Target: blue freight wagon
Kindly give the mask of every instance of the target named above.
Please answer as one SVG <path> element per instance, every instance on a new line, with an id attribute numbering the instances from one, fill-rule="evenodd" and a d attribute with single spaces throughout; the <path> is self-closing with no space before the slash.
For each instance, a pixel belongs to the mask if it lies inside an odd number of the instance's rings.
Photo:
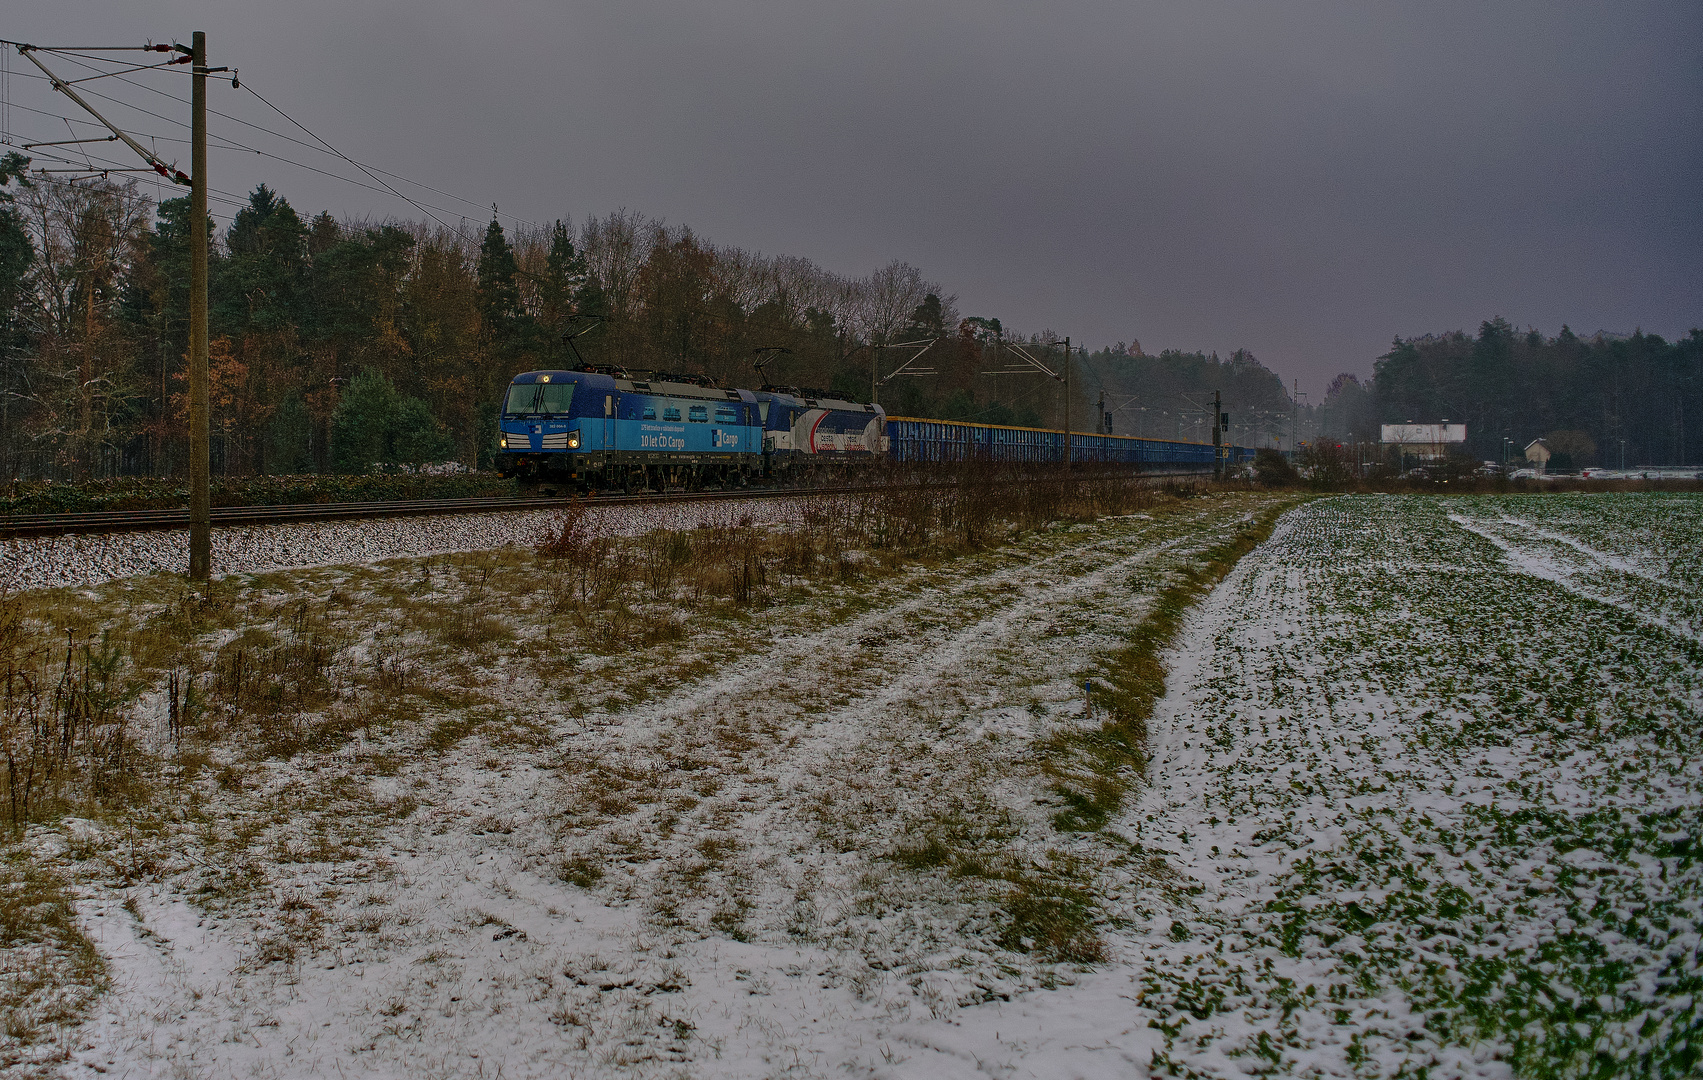
<path id="1" fill-rule="evenodd" d="M 1064 433 L 1060 430 L 980 424 L 907 417 L 888 417 L 886 426 L 890 457 L 894 462 L 927 464 L 967 461 L 1058 463 L 1063 461 Z M 1133 465 L 1145 472 L 1210 472 L 1214 466 L 1214 446 L 1204 443 L 1073 432 L 1071 436 L 1071 461 Z M 1253 450 L 1244 447 L 1228 446 L 1222 448 L 1227 466 L 1234 467 L 1252 460 Z"/>

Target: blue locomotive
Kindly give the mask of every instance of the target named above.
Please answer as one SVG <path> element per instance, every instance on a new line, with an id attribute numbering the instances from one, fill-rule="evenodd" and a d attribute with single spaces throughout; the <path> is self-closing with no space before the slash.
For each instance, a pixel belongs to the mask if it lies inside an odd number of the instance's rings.
<path id="1" fill-rule="evenodd" d="M 524 490 L 547 494 L 590 489 L 633 491 L 742 486 L 758 479 L 796 480 L 818 473 L 848 471 L 880 461 L 925 465 L 961 461 L 1060 462 L 1064 455 L 1063 431 L 887 416 L 879 405 L 854 402 L 800 388 L 725 389 L 704 378 L 606 369 L 572 371 L 532 371 L 515 376 L 507 390 L 499 420 L 497 469 L 501 476 L 519 478 Z M 1075 432 L 1069 438 L 1072 461 L 1133 465 L 1147 472 L 1212 472 L 1216 450 L 1210 444 Z M 1237 466 L 1253 458 L 1251 448 L 1228 446 L 1221 451 L 1226 466 Z"/>
<path id="2" fill-rule="evenodd" d="M 500 476 L 520 478 L 524 490 L 558 494 L 573 489 L 636 490 L 740 486 L 762 477 L 792 478 L 825 468 L 844 468 L 885 454 L 885 415 L 878 407 L 771 388 L 759 392 L 720 388 L 710 381 L 687 376 L 606 370 L 535 371 L 518 374 L 508 387 L 499 419 L 496 464 Z"/>

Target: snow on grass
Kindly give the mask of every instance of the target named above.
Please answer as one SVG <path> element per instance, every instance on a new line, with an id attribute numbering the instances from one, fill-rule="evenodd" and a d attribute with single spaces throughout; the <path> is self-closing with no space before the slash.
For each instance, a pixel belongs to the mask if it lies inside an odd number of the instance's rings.
<path id="1" fill-rule="evenodd" d="M 1653 620 L 1671 631 L 1703 641 L 1703 560 L 1698 557 L 1699 537 L 1703 537 L 1703 501 L 1677 494 L 1629 493 L 1606 498 L 1600 495 L 1557 496 L 1551 503 L 1513 496 L 1472 502 L 1452 516 L 1457 523 L 1483 535 L 1502 549 L 1506 558 L 1524 572 L 1561 583 L 1576 592 Z"/>
<path id="2" fill-rule="evenodd" d="M 88 1023 L 62 1036 L 70 1075 L 183 1076 L 1132 1076 L 1680 1076 L 1698 1069 L 1701 648 L 1684 621 L 1698 591 L 1665 557 L 1697 516 L 1698 500 L 1351 497 L 1292 510 L 1187 621 L 1151 722 L 1147 785 L 1090 821 L 1059 784 L 1089 759 L 1056 756 L 1099 728 L 1081 680 L 1110 679 L 1160 597 L 1193 579 L 1203 558 L 1282 500 L 1252 495 L 1191 500 L 1149 514 L 1053 528 L 977 555 L 771 582 L 762 606 L 625 597 L 603 616 L 565 601 L 548 562 L 517 552 L 251 576 L 191 605 L 153 578 L 60 595 L 67 609 L 140 614 L 117 628 L 146 657 L 166 623 L 185 630 L 228 680 L 236 656 L 265 664 L 278 685 L 210 739 L 171 741 L 157 689 L 142 721 L 163 767 L 144 806 L 44 829 L 112 981 Z"/>
<path id="3" fill-rule="evenodd" d="M 1700 898 L 1699 649 L 1694 640 L 1548 579 L 1522 575 L 1495 545 L 1449 520 L 1489 500 L 1359 497 L 1312 504 L 1295 512 L 1202 609 L 1193 644 L 1157 723 L 1152 793 L 1126 828 L 1132 839 L 1199 883 L 1191 903 L 1157 911 L 1152 929 L 1125 942 L 1138 1008 L 1166 1037 L 1155 1065 L 1178 1075 L 1376 1075 L 1683 1076 L 1697 1068 Z M 1569 522 L 1542 517 L 1549 500 L 1529 500 L 1520 509 L 1559 533 Z"/>
<path id="4" fill-rule="evenodd" d="M 597 610 L 571 604 L 554 563 L 518 551 L 230 578 L 199 599 L 151 577 L 55 596 L 83 634 L 104 618 L 151 670 L 202 670 L 203 714 L 190 738 L 172 740 L 158 687 L 138 696 L 148 747 L 164 762 L 151 802 L 84 823 L 66 858 L 82 886 L 85 925 L 112 969 L 112 990 L 74 1040 L 76 1061 L 124 1075 L 495 1075 L 803 1075 L 898 1066 L 910 1052 L 881 1033 L 1077 980 L 1107 914 L 1097 850 L 1065 851 L 1038 747 L 1085 718 L 1080 678 L 1095 656 L 1117 648 L 1162 581 L 1278 498 L 1250 495 L 1173 501 L 1151 514 L 1054 528 L 979 554 L 885 570 L 873 560 L 771 585 L 767 607 L 625 596 Z"/>

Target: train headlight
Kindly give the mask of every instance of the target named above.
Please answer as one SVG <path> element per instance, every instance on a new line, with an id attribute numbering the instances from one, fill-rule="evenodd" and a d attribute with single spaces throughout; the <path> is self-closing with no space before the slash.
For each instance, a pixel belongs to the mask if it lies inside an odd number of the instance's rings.
<path id="1" fill-rule="evenodd" d="M 506 436 L 504 436 L 499 439 L 500 448 L 507 449 L 508 447 L 508 440 Z"/>
<path id="2" fill-rule="evenodd" d="M 579 448 L 581 444 L 581 436 L 578 430 L 568 433 L 566 444 L 568 448 L 573 449 Z"/>

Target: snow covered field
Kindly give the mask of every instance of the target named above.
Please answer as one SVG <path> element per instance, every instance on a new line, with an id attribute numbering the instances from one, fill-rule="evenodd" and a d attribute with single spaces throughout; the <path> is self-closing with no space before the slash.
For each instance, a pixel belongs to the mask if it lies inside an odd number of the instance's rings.
<path id="1" fill-rule="evenodd" d="M 1667 1076 L 1694 1075 L 1699 1063 L 1699 844 L 1703 837 L 1698 551 L 1703 503 L 1694 496 L 1595 495 L 1448 499 L 1357 497 L 1317 502 L 1298 512 L 1203 606 L 1161 718 L 1151 794 L 1131 825 L 1133 836 L 1203 885 L 1170 946 L 1135 938 L 1135 996 L 1166 1032 L 1165 1058 L 1182 1070 L 1225 1075 L 1260 1065 L 1277 1074 L 1391 1074 Z"/>
<path id="2" fill-rule="evenodd" d="M 1151 718 L 1148 779 L 1099 830 L 1064 831 L 1052 753 L 1060 733 L 1094 731 L 1081 682 L 1127 675 L 1106 665 L 1180 572 L 1281 500 L 1256 494 L 1191 500 L 1151 513 L 1050 530 L 984 553 L 841 582 L 801 584 L 760 610 L 696 609 L 682 635 L 663 606 L 637 607 L 657 632 L 628 631 L 621 649 L 585 650 L 524 557 L 493 555 L 255 576 L 212 644 L 230 649 L 243 625 L 330 642 L 350 684 L 338 738 L 242 731 L 168 770 L 156 805 L 130 820 L 72 820 L 31 831 L 32 847 L 75 879 L 81 923 L 109 966 L 111 987 L 54 1046 L 67 1076 L 798 1076 L 947 1077 L 1688 1075 L 1698 1070 L 1699 914 L 1702 500 L 1694 496 L 1332 497 L 1292 509 L 1191 616 L 1170 658 L 1169 690 Z M 148 741 L 169 758 L 163 701 L 143 698 Z M 129 585 L 115 582 L 75 602 L 107 605 Z"/>

